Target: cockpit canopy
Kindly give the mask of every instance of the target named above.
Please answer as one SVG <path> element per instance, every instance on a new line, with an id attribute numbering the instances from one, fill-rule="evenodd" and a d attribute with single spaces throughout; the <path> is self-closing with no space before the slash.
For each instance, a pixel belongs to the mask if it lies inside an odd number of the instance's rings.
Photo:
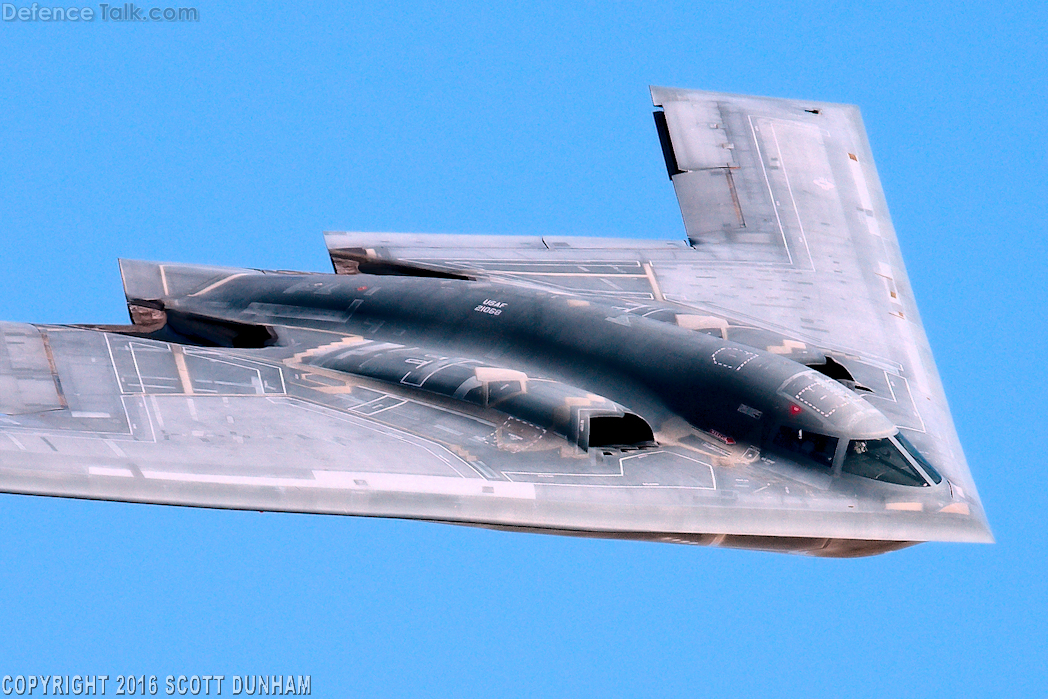
<path id="1" fill-rule="evenodd" d="M 772 440 L 773 448 L 827 472 L 833 471 L 840 462 L 840 472 L 882 482 L 905 486 L 924 487 L 941 483 L 942 477 L 900 431 L 893 436 L 876 439 L 863 439 L 849 440 L 842 448 L 841 439 L 785 425 L 779 427 Z M 843 448 L 845 453 L 841 456 L 837 453 Z"/>
<path id="2" fill-rule="evenodd" d="M 930 486 L 932 481 L 936 484 L 941 483 L 942 477 L 900 433 L 892 437 L 873 440 L 853 440 L 849 442 L 842 466 L 842 472 L 884 482 L 908 486 Z"/>

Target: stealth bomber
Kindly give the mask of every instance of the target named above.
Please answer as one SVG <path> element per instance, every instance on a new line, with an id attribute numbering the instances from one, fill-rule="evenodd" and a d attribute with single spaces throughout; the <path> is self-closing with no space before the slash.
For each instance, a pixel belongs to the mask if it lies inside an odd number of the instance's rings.
<path id="1" fill-rule="evenodd" d="M 878 554 L 926 541 L 990 542 L 992 537 L 963 453 L 916 306 L 858 110 L 854 106 L 652 87 L 656 131 L 683 216 L 685 238 L 673 240 L 329 232 L 325 235 L 334 275 L 120 260 L 130 326 L 0 324 L 0 492 L 219 508 L 406 518 L 520 531 L 721 546 L 842 557 Z"/>

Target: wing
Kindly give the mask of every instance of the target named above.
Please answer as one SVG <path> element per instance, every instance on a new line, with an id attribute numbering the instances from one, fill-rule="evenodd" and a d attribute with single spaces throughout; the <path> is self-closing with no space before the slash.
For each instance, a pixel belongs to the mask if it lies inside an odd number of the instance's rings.
<path id="1" fill-rule="evenodd" d="M 559 292 L 610 299 L 630 312 L 663 317 L 681 325 L 787 355 L 859 388 L 870 402 L 887 414 L 971 500 L 976 510 L 978 497 L 957 435 L 911 288 L 857 106 L 756 97 L 654 87 L 655 120 L 670 176 L 681 207 L 687 238 L 679 240 L 639 240 L 563 237 L 462 236 L 411 234 L 330 232 L 325 237 L 337 272 L 358 259 L 392 261 L 434 270 L 475 273 L 540 286 Z"/>
<path id="2" fill-rule="evenodd" d="M 294 350 L 256 351 L 197 347 L 90 329 L 1 323 L 0 328 L 0 366 L 4 379 L 4 414 L 0 419 L 0 487 L 6 492 L 226 508 L 449 519 L 449 499 L 491 494 L 512 500 L 534 498 L 533 486 L 506 482 L 489 484 L 454 439 L 440 438 L 441 433 L 463 437 L 490 433 L 490 424 L 406 397 L 395 389 L 306 366 L 302 360 L 318 347 L 337 346 L 343 339 L 330 333 L 302 334 Z M 412 428 L 415 421 L 428 421 L 429 437 Z M 430 493 L 434 501 L 413 500 L 412 493 Z"/>

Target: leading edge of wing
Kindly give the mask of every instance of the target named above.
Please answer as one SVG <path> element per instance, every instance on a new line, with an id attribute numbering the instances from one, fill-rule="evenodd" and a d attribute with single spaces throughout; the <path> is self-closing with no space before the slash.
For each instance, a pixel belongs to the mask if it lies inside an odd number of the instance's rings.
<path id="1" fill-rule="evenodd" d="M 41 380 L 55 372 L 66 405 L 40 412 L 7 416 L 0 426 L 0 491 L 206 507 L 401 517 L 576 533 L 708 543 L 695 537 L 721 537 L 721 544 L 823 550 L 829 540 L 881 542 L 985 541 L 988 533 L 974 513 L 930 510 L 918 498 L 864 503 L 861 511 L 796 470 L 761 475 L 776 487 L 762 492 L 749 472 L 719 463 L 718 459 L 747 459 L 713 443 L 697 451 L 683 425 L 659 436 L 661 447 L 641 451 L 612 449 L 581 452 L 562 440 L 536 441 L 535 428 L 427 394 L 396 382 L 372 381 L 310 364 L 310 358 L 363 347 L 365 341 L 317 331 L 283 330 L 296 335 L 291 346 L 244 350 L 192 347 L 90 330 L 40 327 L 41 346 L 49 348 L 53 368 L 38 367 Z M 762 544 L 730 537 L 769 537 Z"/>

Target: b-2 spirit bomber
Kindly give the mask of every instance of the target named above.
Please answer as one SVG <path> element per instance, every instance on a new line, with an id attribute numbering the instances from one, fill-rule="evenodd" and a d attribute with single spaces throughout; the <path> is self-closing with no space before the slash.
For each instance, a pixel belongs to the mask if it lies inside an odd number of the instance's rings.
<path id="1" fill-rule="evenodd" d="M 408 518 L 512 530 L 736 547 L 839 557 L 877 554 L 925 541 L 988 542 L 992 538 L 957 436 L 913 297 L 858 110 L 848 106 L 652 87 L 657 132 L 685 222 L 686 240 L 392 234 L 335 232 L 325 234 L 335 274 L 280 272 L 121 260 L 131 326 L 0 324 L 0 492 L 207 507 Z"/>

